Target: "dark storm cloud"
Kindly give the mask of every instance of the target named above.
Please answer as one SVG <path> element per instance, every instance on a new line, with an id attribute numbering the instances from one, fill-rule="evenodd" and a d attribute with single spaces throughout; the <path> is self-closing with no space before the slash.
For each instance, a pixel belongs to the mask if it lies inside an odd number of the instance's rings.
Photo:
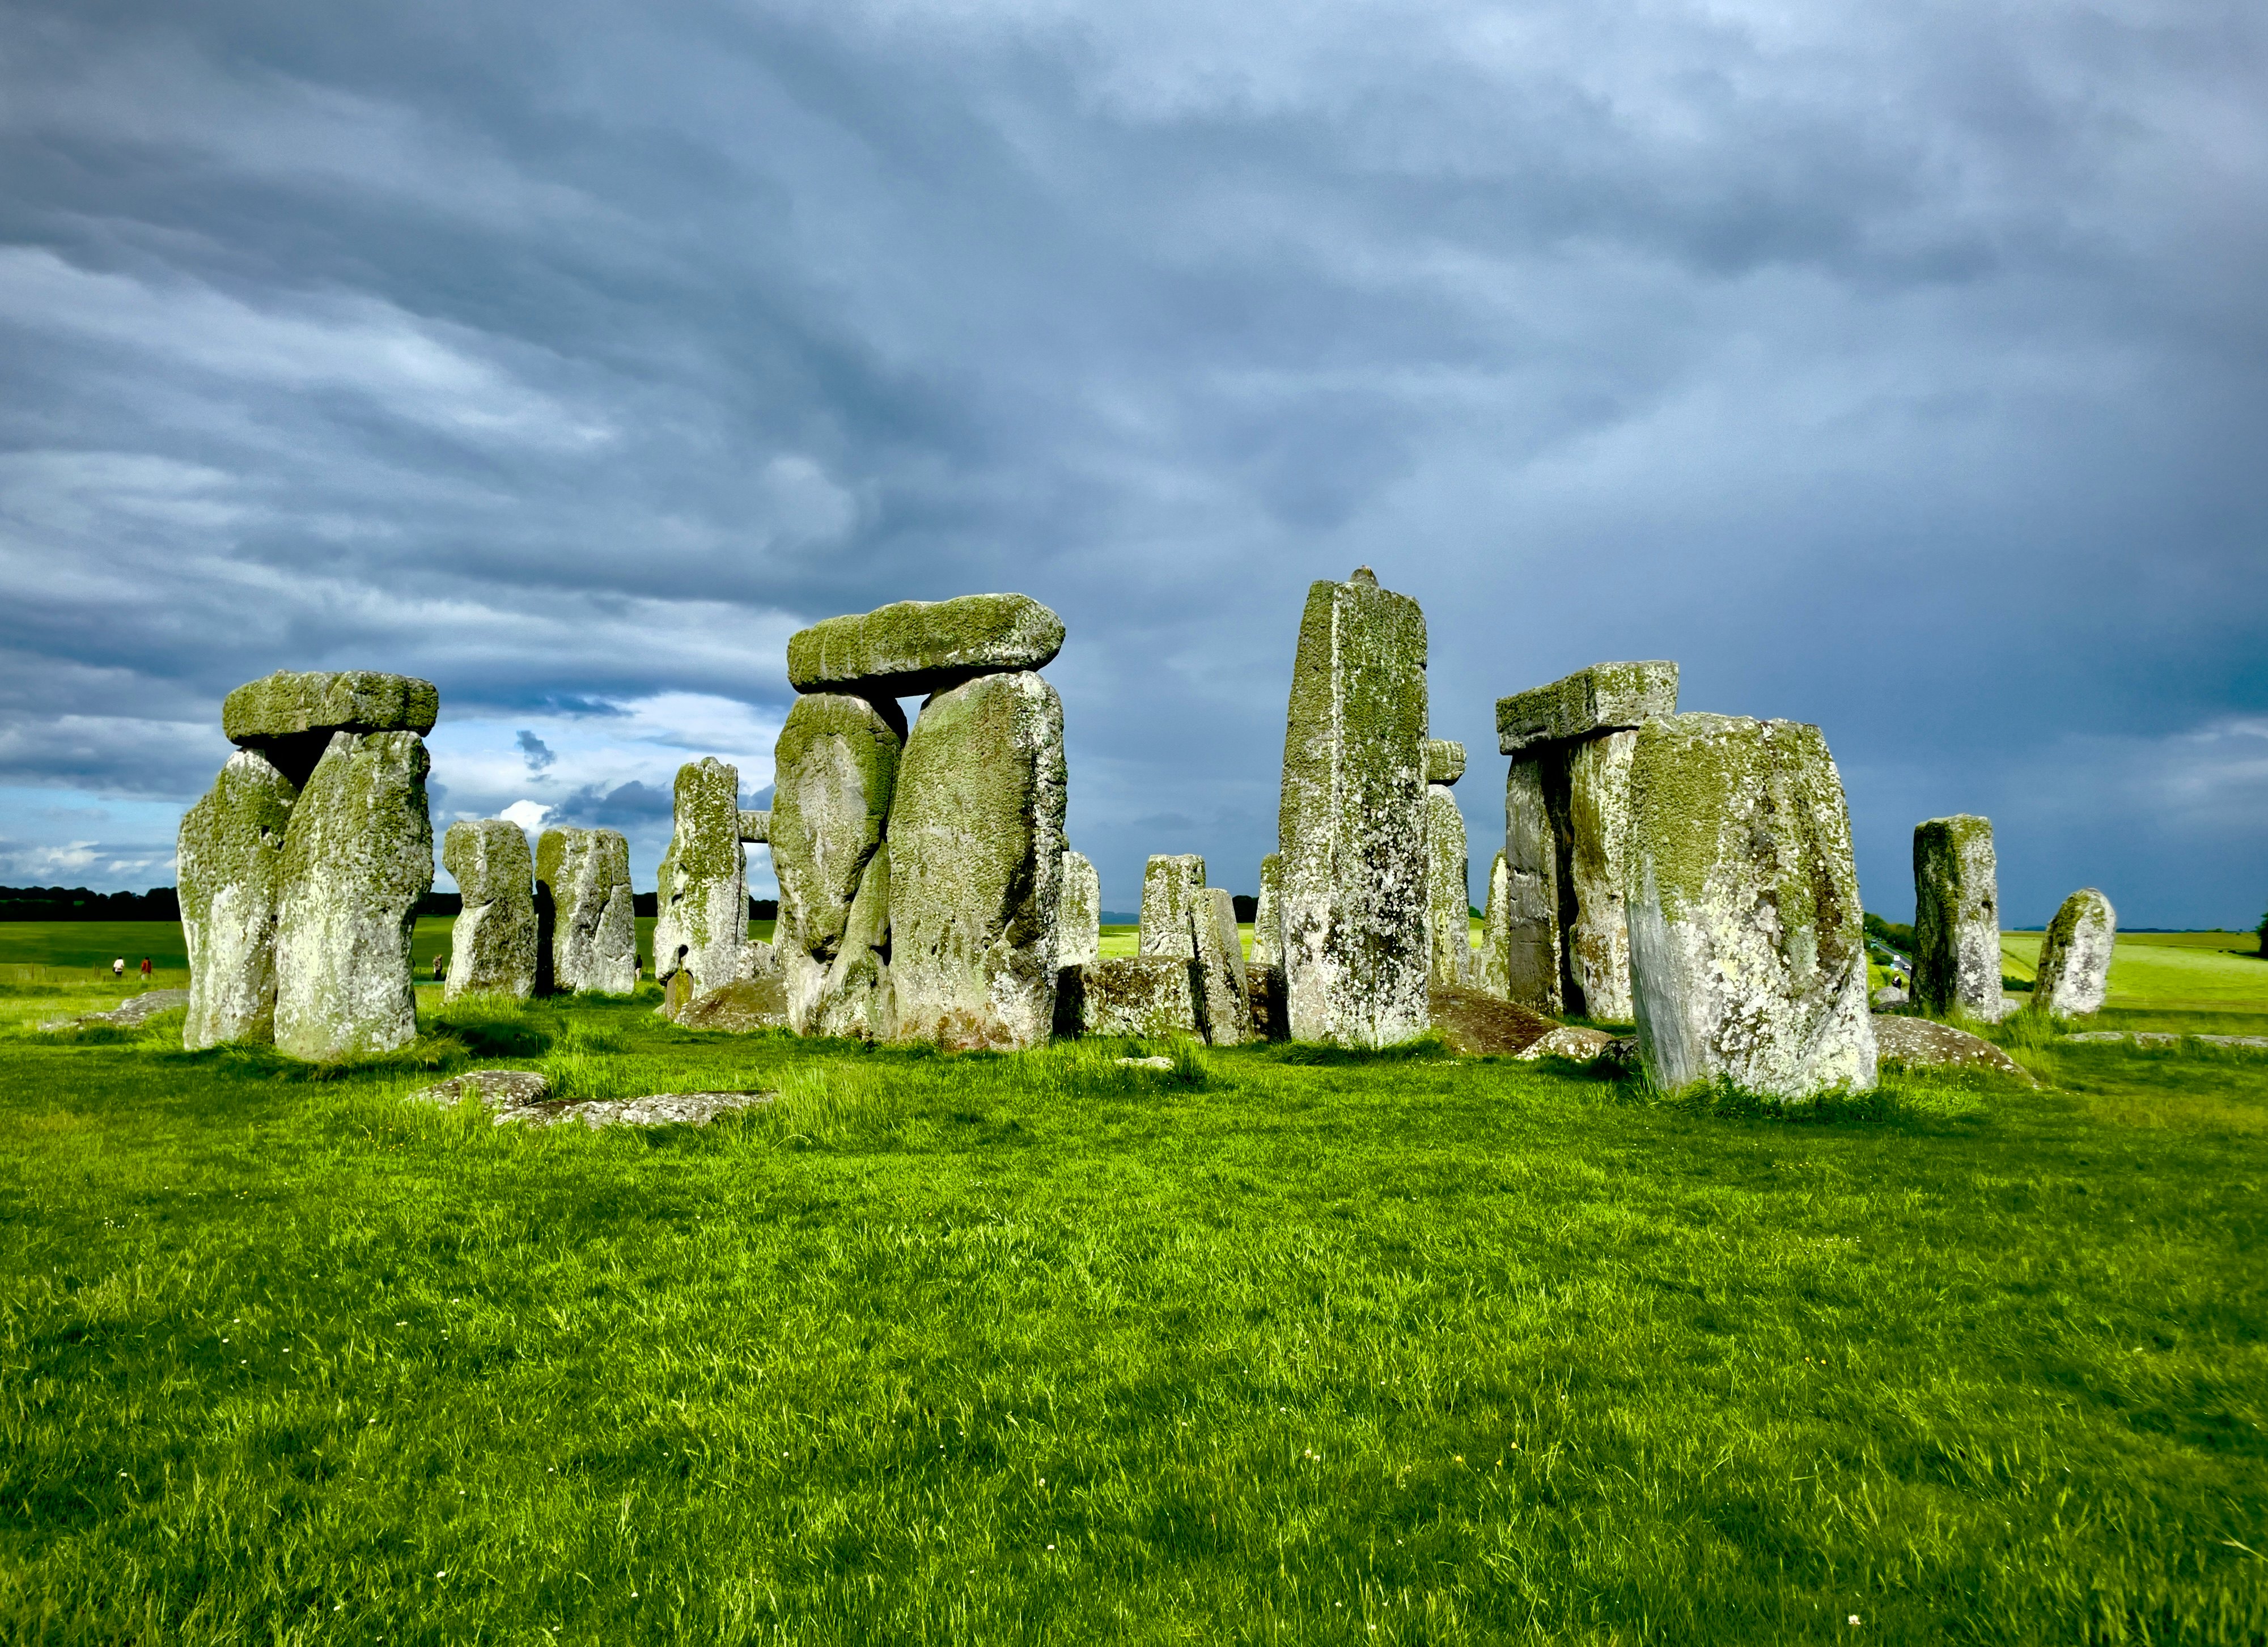
<path id="1" fill-rule="evenodd" d="M 1064 612 L 1075 834 L 1123 908 L 1148 850 L 1202 849 L 1241 891 L 1271 840 L 1291 647 L 1306 582 L 1367 562 L 1428 610 L 1436 734 L 1465 739 L 1477 874 L 1499 829 L 1491 700 L 1602 657 L 1677 657 L 1689 705 L 1821 721 L 1847 775 L 1870 901 L 1897 910 L 1911 821 L 1955 809 L 2000 819 L 2005 903 L 2035 918 L 2083 880 L 2163 921 L 2233 918 L 2257 903 L 2268 628 L 2264 568 L 2268 143 L 2257 7 L 1942 8 L 866 5 L 294 7 L 223 4 L 13 7 L 0 57 L 0 555 L 14 619 L 0 648 L 0 783 L 188 799 L 219 760 L 218 695 L 270 667 L 376 664 L 434 678 L 451 720 L 540 725 L 578 815 L 666 801 L 674 761 L 718 735 L 682 695 L 783 709 L 782 643 L 800 621 L 905 596 L 1022 587 Z M 514 799 L 502 761 L 447 781 L 484 807 Z M 620 724 L 620 761 L 561 741 L 562 737 Z"/>

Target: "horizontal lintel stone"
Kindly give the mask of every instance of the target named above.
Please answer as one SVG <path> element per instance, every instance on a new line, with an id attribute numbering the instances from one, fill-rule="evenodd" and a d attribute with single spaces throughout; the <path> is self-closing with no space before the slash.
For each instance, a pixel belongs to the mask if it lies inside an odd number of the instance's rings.
<path id="1" fill-rule="evenodd" d="M 1500 753 L 1512 755 L 1536 745 L 1592 736 L 1635 727 L 1676 712 L 1678 667 L 1673 660 L 1599 663 L 1546 685 L 1498 700 L 1497 722 Z"/>
<path id="2" fill-rule="evenodd" d="M 1041 669 L 1058 654 L 1066 634 L 1063 621 L 1047 607 L 1020 593 L 974 594 L 939 601 L 902 600 L 865 614 L 834 617 L 795 633 L 788 643 L 788 674 L 798 692 L 834 691 L 901 696 L 924 695 L 964 683 L 981 675 Z"/>

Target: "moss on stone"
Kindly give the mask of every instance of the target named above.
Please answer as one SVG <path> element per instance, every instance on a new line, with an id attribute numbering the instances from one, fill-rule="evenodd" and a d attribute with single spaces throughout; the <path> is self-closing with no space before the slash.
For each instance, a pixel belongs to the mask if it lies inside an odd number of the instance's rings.
<path id="1" fill-rule="evenodd" d="M 438 717 L 438 690 L 431 681 L 379 672 L 279 672 L 235 688 L 224 701 L 223 730 L 231 741 L 244 744 L 314 732 L 431 731 Z"/>
<path id="2" fill-rule="evenodd" d="M 271 1041 L 275 1000 L 274 939 L 288 825 L 298 790 L 261 754 L 244 749 L 231 756 L 210 790 L 186 812 L 178 835 L 177 879 L 191 980 L 183 1045 L 192 1050 L 228 1041 Z"/>
<path id="3" fill-rule="evenodd" d="M 665 981 L 681 968 L 690 971 L 696 996 L 724 986 L 740 975 L 741 952 L 747 942 L 746 858 L 740 831 L 738 768 L 709 756 L 680 767 L 674 783 L 674 828 L 658 874 L 657 919 L 654 943 L 657 979 Z"/>
<path id="4" fill-rule="evenodd" d="M 1675 712 L 1678 680 L 1677 665 L 1667 660 L 1596 664 L 1550 683 L 1498 700 L 1497 718 L 1500 752 L 1511 755 L 1537 744 L 1594 735 L 1602 732 L 1627 729 Z"/>
<path id="5" fill-rule="evenodd" d="M 1425 747 L 1425 780 L 1430 784 L 1454 786 L 1463 776 L 1467 767 L 1466 747 L 1458 741 L 1428 739 Z"/>
<path id="6" fill-rule="evenodd" d="M 788 674 L 799 692 L 873 690 L 895 697 L 934 693 L 985 673 L 1040 669 L 1058 655 L 1066 630 L 1055 613 L 1027 596 L 1010 592 L 965 596 L 940 601 L 903 600 L 865 614 L 835 617 L 794 634 L 788 643 Z"/>
<path id="7" fill-rule="evenodd" d="M 1932 1018 L 1956 1014 L 1992 1021 L 2000 1017 L 2001 997 L 1996 857 L 1990 820 L 1968 813 L 1924 820 L 1916 827 L 1913 840 L 1916 911 L 1912 983 L 1915 1004 Z"/>
<path id="8" fill-rule="evenodd" d="M 825 966 L 836 956 L 861 877 L 885 834 L 902 750 L 902 733 L 865 697 L 836 692 L 801 695 L 792 706 L 775 746 L 775 797 L 767 832 L 781 894 L 777 943 L 792 944 Z"/>

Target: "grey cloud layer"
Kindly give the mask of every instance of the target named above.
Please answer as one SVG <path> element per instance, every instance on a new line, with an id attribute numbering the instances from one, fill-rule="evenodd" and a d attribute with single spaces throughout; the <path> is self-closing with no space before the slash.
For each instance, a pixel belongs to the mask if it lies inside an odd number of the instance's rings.
<path id="1" fill-rule="evenodd" d="M 2214 730 L 2268 713 L 2264 487 L 2268 55 L 2257 6 L 1902 8 L 934 5 L 274 7 L 15 7 L 0 57 L 0 570 L 18 618 L 0 651 L 0 782 L 189 798 L 204 777 L 219 693 L 276 665 L 410 668 L 511 735 L 511 711 L 701 693 L 780 705 L 784 637 L 799 621 L 904 596 L 1022 587 L 1064 613 L 1075 831 L 1123 908 L 1145 851 L 1200 849 L 1241 890 L 1270 842 L 1292 634 L 1306 581 L 1367 562 L 1427 606 L 1438 732 L 1486 750 L 1492 698 L 1604 656 L 1678 657 L 1691 705 L 1821 721 L 1850 776 L 1870 899 L 1899 908 L 1904 833 L 1928 812 L 1996 809 L 2013 911 L 2038 914 L 2083 879 L 2170 922 L 2246 914 L 2268 774 L 2228 758 Z M 1498 830 L 1492 757 L 1462 788 L 1476 843 Z M 2235 803 L 2135 817 L 2202 783 Z"/>

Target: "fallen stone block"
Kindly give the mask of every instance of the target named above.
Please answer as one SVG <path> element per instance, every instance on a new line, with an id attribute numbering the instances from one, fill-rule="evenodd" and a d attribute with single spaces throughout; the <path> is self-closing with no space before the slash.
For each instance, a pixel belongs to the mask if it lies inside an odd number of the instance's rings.
<path id="1" fill-rule="evenodd" d="M 1436 985 L 1430 989 L 1430 1013 L 1433 1027 L 1451 1050 L 1463 1056 L 1514 1056 L 1556 1027 L 1551 1020 L 1527 1008 L 1472 989 Z"/>
<path id="2" fill-rule="evenodd" d="M 538 925 L 533 883 L 534 871 L 525 831 L 511 820 L 489 819 L 451 823 L 443 839 L 442 865 L 458 883 L 462 906 L 451 931 L 451 952 L 444 997 L 450 1001 L 469 993 L 504 995 L 524 999 L 534 992 L 538 967 Z"/>
<path id="3" fill-rule="evenodd" d="M 773 975 L 736 981 L 683 1004 L 666 1014 L 681 1027 L 726 1033 L 748 1033 L 790 1027 L 787 997 L 779 977 Z"/>
<path id="4" fill-rule="evenodd" d="M 469 1071 L 409 1093 L 407 1100 L 451 1109 L 468 1099 L 476 1100 L 490 1112 L 515 1108 L 547 1100 L 550 1089 L 548 1078 L 538 1071 L 511 1070 L 483 1070 Z"/>
<path id="5" fill-rule="evenodd" d="M 1497 718 L 1500 753 L 1516 755 L 1538 745 L 1630 729 L 1675 712 L 1679 672 L 1674 661 L 1599 663 L 1550 684 L 1498 700 Z"/>
<path id="6" fill-rule="evenodd" d="M 98 1026 L 127 1028 L 139 1027 L 150 1018 L 166 1011 L 191 1006 L 192 990 L 184 989 L 148 990 L 114 1009 L 48 1021 L 38 1026 L 42 1032 L 57 1032 Z"/>
<path id="7" fill-rule="evenodd" d="M 707 1125 L 719 1115 L 776 1102 L 777 1092 L 697 1092 L 652 1095 L 622 1100 L 594 1100 L 561 1104 L 541 1103 L 504 1110 L 495 1116 L 495 1124 L 539 1128 L 577 1123 L 595 1130 L 612 1126 Z"/>
<path id="8" fill-rule="evenodd" d="M 1108 958 L 1080 970 L 1080 1033 L 1141 1039 L 1197 1038 L 1201 1034 L 1197 992 L 1190 962 L 1165 955 Z"/>
<path id="9" fill-rule="evenodd" d="M 788 643 L 788 679 L 799 692 L 850 691 L 898 697 L 924 695 L 949 689 L 984 674 L 1041 670 L 1058 654 L 1066 633 L 1057 614 L 1029 597 L 1012 593 L 970 595 L 939 601 L 902 600 L 865 614 L 836 617 L 797 632 Z"/>
<path id="10" fill-rule="evenodd" d="M 272 1042 L 276 997 L 275 933 L 283 886 L 284 840 L 298 789 L 260 752 L 240 749 L 225 763 L 211 789 L 183 816 L 177 841 L 179 899 L 191 980 L 183 1046 L 190 1051 L 230 1041 Z"/>
<path id="11" fill-rule="evenodd" d="M 2031 1087 L 2038 1085 L 2037 1079 L 1998 1046 L 1952 1026 L 1918 1017 L 1881 1014 L 1873 1018 L 1879 1061 L 1883 1064 L 1912 1068 L 1970 1068 L 2007 1076 Z"/>
<path id="12" fill-rule="evenodd" d="M 2100 1011 L 2106 996 L 2108 974 L 2113 956 L 2117 929 L 2116 913 L 2107 898 L 2096 888 L 2083 888 L 2066 900 L 2049 925 L 2043 938 L 2030 1006 L 2058 1017 L 2082 1016 Z"/>
<path id="13" fill-rule="evenodd" d="M 1559 1026 L 1513 1055 L 1523 1061 L 1537 1061 L 1548 1056 L 1587 1064 L 1602 1056 L 1616 1039 L 1604 1031 L 1577 1026 Z"/>
<path id="14" fill-rule="evenodd" d="M 1916 827 L 1912 842 L 1916 901 L 1912 979 L 1914 1003 L 1935 1018 L 1960 1013 L 1989 1022 L 2003 1017 L 1996 861 L 1990 820 L 1964 814 L 1926 820 Z"/>

